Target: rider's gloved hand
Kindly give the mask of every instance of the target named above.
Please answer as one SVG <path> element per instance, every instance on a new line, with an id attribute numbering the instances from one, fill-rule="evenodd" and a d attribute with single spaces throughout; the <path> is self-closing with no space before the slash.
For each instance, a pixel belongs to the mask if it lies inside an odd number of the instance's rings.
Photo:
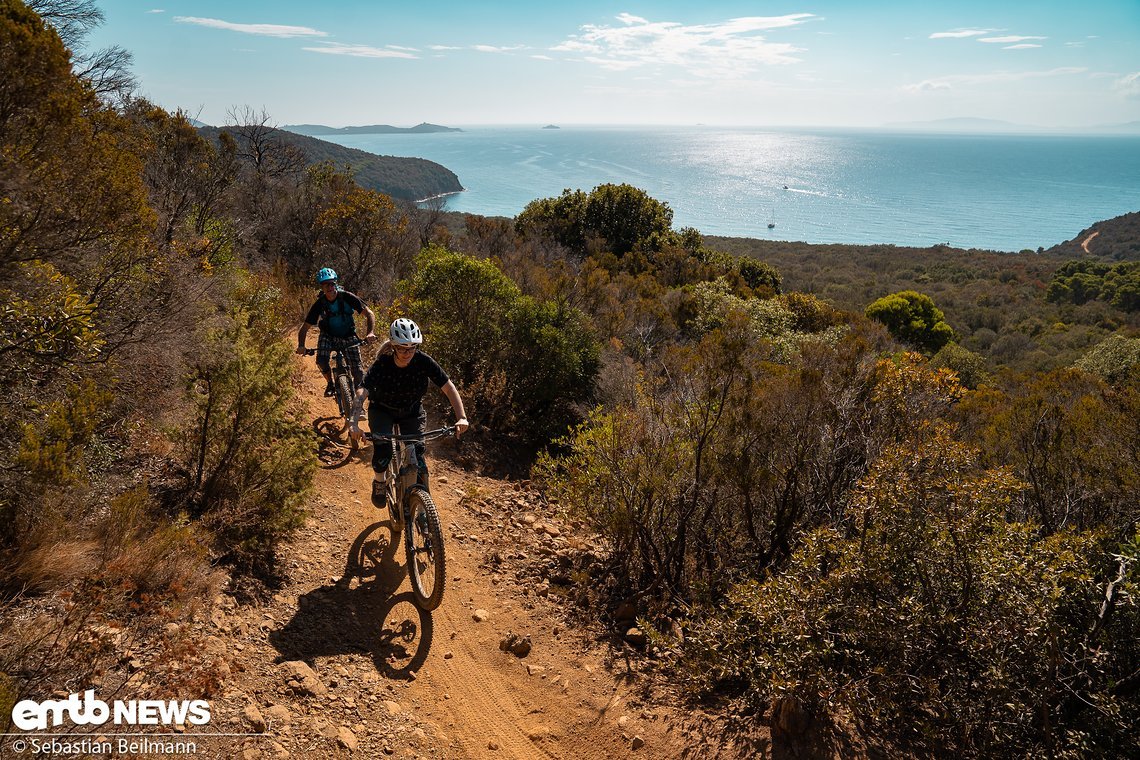
<path id="1" fill-rule="evenodd" d="M 352 440 L 359 442 L 363 437 L 363 433 L 360 428 L 358 422 L 354 421 L 350 423 L 349 434 Z"/>
<path id="2" fill-rule="evenodd" d="M 457 431 L 455 432 L 456 438 L 460 438 L 465 431 L 469 428 L 469 424 L 468 420 L 464 417 L 457 421 L 455 426 Z"/>
<path id="3" fill-rule="evenodd" d="M 305 353 L 306 349 L 304 345 L 298 345 L 295 352 L 302 355 Z"/>
<path id="4" fill-rule="evenodd" d="M 371 343 L 378 339 L 374 332 L 370 332 L 363 338 L 363 342 L 367 343 Z"/>

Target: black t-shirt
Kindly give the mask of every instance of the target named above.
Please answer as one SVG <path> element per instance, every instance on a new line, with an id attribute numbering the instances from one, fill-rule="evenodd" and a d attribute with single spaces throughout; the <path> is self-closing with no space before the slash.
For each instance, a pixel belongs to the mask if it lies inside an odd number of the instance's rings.
<path id="1" fill-rule="evenodd" d="M 395 363 L 394 356 L 390 354 L 383 354 L 377 357 L 365 376 L 363 385 L 367 390 L 372 401 L 393 410 L 408 410 L 421 401 L 427 390 L 429 380 L 438 387 L 442 388 L 449 380 L 448 376 L 436 361 L 424 352 L 416 351 L 407 367 L 399 368 Z"/>
<path id="2" fill-rule="evenodd" d="M 339 291 L 337 297 L 331 302 L 322 294 L 310 309 L 305 319 L 306 323 L 312 325 L 318 324 L 321 331 L 333 337 L 346 338 L 355 336 L 355 324 L 353 315 L 364 311 L 365 306 L 361 299 L 351 292 L 345 291 Z"/>

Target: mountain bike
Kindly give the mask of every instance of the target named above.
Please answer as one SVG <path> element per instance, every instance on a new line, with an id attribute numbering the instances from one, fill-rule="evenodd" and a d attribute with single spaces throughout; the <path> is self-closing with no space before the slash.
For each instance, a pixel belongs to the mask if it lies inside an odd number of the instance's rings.
<path id="1" fill-rule="evenodd" d="M 398 426 L 394 426 L 392 435 L 366 434 L 372 442 L 390 441 L 394 449 L 387 470 L 387 501 L 394 532 L 407 528 L 404 532 L 407 568 L 414 598 L 421 609 L 430 612 L 439 606 L 443 597 L 445 581 L 445 557 L 443 537 L 438 511 L 426 484 L 418 482 L 417 455 L 414 444 L 430 442 L 455 433 L 455 426 L 448 426 L 420 434 L 400 435 Z"/>
<path id="2" fill-rule="evenodd" d="M 342 346 L 331 348 L 330 367 L 333 382 L 334 394 L 340 414 L 345 422 L 342 432 L 346 431 L 350 423 L 355 396 L 355 385 L 346 359 L 342 352 L 346 349 L 363 344 L 366 342 L 356 337 Z M 317 349 L 305 349 L 305 355 L 313 355 L 317 354 Z M 350 444 L 354 450 L 357 442 L 350 439 Z"/>

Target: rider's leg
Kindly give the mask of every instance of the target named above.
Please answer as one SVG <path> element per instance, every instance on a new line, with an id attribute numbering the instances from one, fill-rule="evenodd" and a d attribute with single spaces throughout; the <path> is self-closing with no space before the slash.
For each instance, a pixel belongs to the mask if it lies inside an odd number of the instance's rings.
<path id="1" fill-rule="evenodd" d="M 422 404 L 418 404 L 415 412 L 405 419 L 400 421 L 401 431 L 405 430 L 409 433 L 421 434 L 426 427 L 427 413 Z M 425 453 L 426 447 L 424 443 L 418 441 L 413 447 L 417 469 L 417 482 L 428 489 L 428 467 Z"/>
<path id="2" fill-rule="evenodd" d="M 323 332 L 319 334 L 316 357 L 316 363 L 327 383 L 325 395 L 330 397 L 335 392 L 332 377 L 330 363 L 330 358 L 332 347 L 332 343 L 327 335 Z"/>
<path id="3" fill-rule="evenodd" d="M 354 383 L 354 387 L 358 388 L 362 387 L 364 375 L 359 345 L 353 345 L 342 350 Z"/>
<path id="4" fill-rule="evenodd" d="M 373 481 L 372 492 L 372 502 L 378 508 L 383 508 L 386 504 L 387 468 L 392 456 L 392 443 L 386 440 L 374 441 L 372 456 Z M 369 428 L 372 433 L 379 435 L 392 435 L 394 419 L 391 414 L 375 403 L 369 403 L 368 410 L 368 416 Z"/>

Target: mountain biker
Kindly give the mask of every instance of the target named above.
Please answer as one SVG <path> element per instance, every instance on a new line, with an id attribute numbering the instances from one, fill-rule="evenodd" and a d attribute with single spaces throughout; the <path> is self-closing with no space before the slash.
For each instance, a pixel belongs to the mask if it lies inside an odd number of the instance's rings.
<path id="1" fill-rule="evenodd" d="M 411 319 L 397 318 L 389 329 L 389 340 L 384 343 L 358 390 L 350 423 L 351 433 L 355 439 L 362 435 L 358 425 L 365 398 L 369 399 L 368 420 L 371 433 L 381 435 L 391 435 L 394 424 L 399 426 L 402 435 L 423 433 L 427 413 L 421 402 L 430 382 L 446 396 L 456 417 L 456 437 L 469 428 L 462 401 L 454 384 L 435 360 L 418 349 L 424 340 L 420 328 Z M 372 498 L 374 506 L 381 509 L 386 506 L 386 486 L 387 468 L 392 455 L 391 441 L 377 441 L 372 456 L 373 477 Z M 428 486 L 428 474 L 423 443 L 415 443 L 414 449 L 420 484 Z"/>
<path id="2" fill-rule="evenodd" d="M 354 294 L 340 289 L 337 272 L 328 267 L 318 270 L 316 281 L 321 290 L 321 295 L 310 309 L 298 334 L 297 354 L 304 354 L 306 337 L 311 326 L 318 325 L 320 331 L 317 348 L 316 362 L 327 382 L 324 396 L 333 396 L 335 391 L 330 365 L 330 356 L 333 349 L 341 351 L 352 374 L 355 385 L 359 387 L 363 378 L 362 362 L 358 345 L 350 345 L 357 340 L 354 313 L 364 313 L 366 320 L 366 335 L 362 341 L 370 342 L 378 337 L 374 334 L 375 315 L 361 299 Z"/>

